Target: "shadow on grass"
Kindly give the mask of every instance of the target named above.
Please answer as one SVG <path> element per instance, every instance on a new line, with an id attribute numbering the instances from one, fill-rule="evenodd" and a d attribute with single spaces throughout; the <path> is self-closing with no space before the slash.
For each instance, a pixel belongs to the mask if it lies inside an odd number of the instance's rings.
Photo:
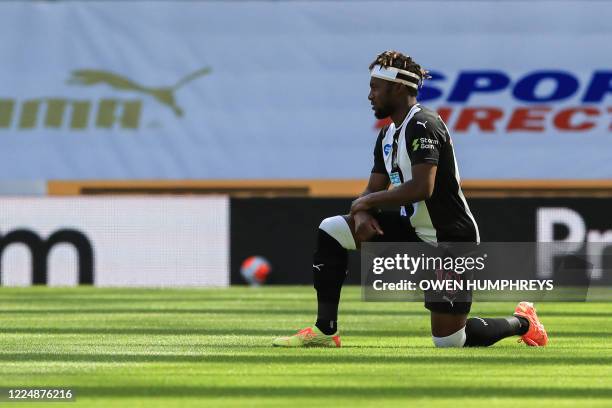
<path id="1" fill-rule="evenodd" d="M 515 355 L 505 356 L 476 356 L 458 351 L 458 355 L 451 355 L 421 356 L 394 354 L 366 355 L 344 354 L 323 352 L 319 354 L 302 354 L 290 355 L 291 351 L 284 350 L 276 354 L 245 355 L 241 354 L 225 355 L 146 354 L 131 354 L 45 353 L 14 353 L 0 354 L 0 362 L 28 362 L 119 363 L 207 363 L 242 364 L 348 364 L 432 364 L 439 365 L 452 364 L 483 365 L 499 364 L 504 366 L 533 364 L 544 365 L 576 365 L 580 364 L 597 365 L 612 365 L 612 358 L 606 357 L 580 357 L 544 355 L 522 356 L 518 359 Z"/>
<path id="2" fill-rule="evenodd" d="M 0 310 L 1 314 L 26 314 L 30 315 L 53 314 L 77 314 L 81 315 L 96 314 L 115 315 L 124 314 L 144 314 L 148 315 L 169 314 L 209 314 L 232 315 L 292 315 L 303 314 L 310 315 L 315 312 L 316 308 L 301 309 L 291 308 L 237 308 L 217 309 L 208 307 L 196 308 L 139 308 L 135 307 L 113 308 L 102 307 L 89 309 L 75 308 L 50 308 L 4 309 Z M 381 307 L 380 310 L 345 310 L 341 311 L 342 316 L 363 316 L 386 317 L 394 316 L 398 317 L 427 316 L 429 312 L 423 308 L 419 310 L 389 310 Z M 583 318 L 587 317 L 606 318 L 612 317 L 612 313 L 590 312 L 572 312 L 550 311 L 543 314 L 543 318 L 550 317 L 572 317 Z M 503 313 L 496 313 L 486 312 L 473 314 L 473 316 L 487 316 L 494 315 L 503 317 Z M 83 305 L 82 300 L 78 304 Z M 91 307 L 91 302 L 87 305 Z"/>
<path id="3" fill-rule="evenodd" d="M 288 329 L 261 329 L 227 328 L 223 329 L 217 328 L 141 328 L 134 327 L 126 328 L 90 327 L 69 328 L 65 327 L 51 328 L 25 327 L 0 327 L 0 333 L 37 334 L 54 335 L 52 334 L 91 335 L 101 334 L 118 335 L 200 335 L 225 336 L 277 336 L 289 333 L 296 330 Z M 388 337 L 415 336 L 428 335 L 427 331 L 411 329 L 412 330 L 393 330 L 389 331 L 373 330 L 367 330 L 348 330 L 343 333 L 348 335 L 368 337 Z"/>
<path id="4" fill-rule="evenodd" d="M 209 314 L 236 315 L 293 315 L 302 314 L 313 315 L 316 311 L 316 306 L 308 309 L 296 309 L 292 308 L 278 309 L 264 308 L 266 309 L 242 308 L 221 309 L 207 308 L 111 308 L 89 309 L 61 309 L 57 308 L 37 309 L 10 309 L 0 310 L 1 314 L 32 314 L 36 315 L 45 314 L 103 314 L 107 315 L 120 314 Z M 424 309 L 419 311 L 375 310 L 370 310 L 342 311 L 342 316 L 376 316 L 380 317 L 397 316 L 428 316 L 428 311 Z"/>
<path id="5" fill-rule="evenodd" d="M 99 334 L 116 335 L 166 335 L 175 336 L 179 335 L 240 336 L 279 336 L 291 331 L 291 329 L 251 329 L 230 327 L 226 328 L 183 328 L 177 327 L 161 328 L 157 327 L 153 328 L 145 327 L 141 328 L 135 327 L 124 328 L 102 327 L 78 327 L 74 328 L 66 327 L 0 327 L 0 333 L 13 334 L 30 334 L 61 335 L 65 334 L 74 335 L 95 335 Z M 348 336 L 371 337 L 396 337 L 400 338 L 408 336 L 429 336 L 429 329 L 408 328 L 401 330 L 384 330 L 350 329 L 344 330 L 343 334 Z M 549 331 L 549 337 L 554 338 L 609 338 L 612 333 L 608 331 L 571 331 L 563 330 Z"/>
<path id="6" fill-rule="evenodd" d="M 283 387 L 239 386 L 167 386 L 163 387 L 127 386 L 120 387 L 98 386 L 91 386 L 75 387 L 76 398 L 125 397 L 245 397 L 290 398 L 306 396 L 348 397 L 368 399 L 397 398 L 487 398 L 496 397 L 500 398 L 518 396 L 522 397 L 555 398 L 608 398 L 612 397 L 612 389 L 567 387 L 560 388 L 528 387 L 482 387 L 464 388 L 444 386 L 440 387 L 430 386 L 386 386 L 368 387 L 346 386 L 336 387 L 327 385 L 302 387 L 290 386 Z"/>
<path id="7" fill-rule="evenodd" d="M 314 290 L 312 294 L 297 294 L 293 297 L 285 296 L 272 296 L 261 294 L 253 296 L 248 296 L 243 293 L 232 296 L 225 295 L 199 296 L 193 293 L 181 294 L 180 296 L 169 294 L 133 296 L 110 295 L 106 296 L 86 295 L 63 295 L 43 294 L 35 296 L 15 295 L 3 295 L 3 299 L 8 303 L 19 304 L 47 303 L 90 304 L 94 304 L 98 303 L 103 304 L 109 303 L 113 304 L 122 303 L 179 303 L 238 302 L 282 302 L 293 303 L 306 300 L 316 301 L 316 296 Z M 345 300 L 347 302 L 361 301 L 360 298 Z"/>

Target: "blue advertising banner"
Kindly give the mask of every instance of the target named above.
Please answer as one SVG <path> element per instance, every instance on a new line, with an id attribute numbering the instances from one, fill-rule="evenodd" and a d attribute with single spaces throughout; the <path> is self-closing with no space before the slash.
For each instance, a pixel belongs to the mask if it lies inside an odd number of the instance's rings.
<path id="1" fill-rule="evenodd" d="M 612 125 L 611 2 L 589 1 L 529 2 L 529 11 L 513 2 L 461 1 L 410 2 L 389 1 L 281 2 L 175 2 L 171 1 L 3 2 L 0 6 L 0 70 L 0 178 L 26 180 L 65 179 L 229 179 L 366 178 L 370 172 L 374 141 L 383 122 L 374 119 L 368 100 L 368 64 L 383 50 L 396 49 L 409 54 L 432 74 L 419 95 L 422 104 L 438 110 L 452 133 L 463 178 L 540 178 L 580 179 L 612 177 Z"/>

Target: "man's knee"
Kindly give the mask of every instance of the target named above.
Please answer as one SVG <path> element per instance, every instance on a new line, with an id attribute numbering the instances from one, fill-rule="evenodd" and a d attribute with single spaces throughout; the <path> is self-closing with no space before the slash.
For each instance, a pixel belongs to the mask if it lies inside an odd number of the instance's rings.
<path id="1" fill-rule="evenodd" d="M 341 287 L 346 276 L 348 263 L 348 255 L 347 246 L 350 250 L 350 242 L 347 238 L 347 228 L 350 235 L 350 229 L 344 219 L 340 216 L 325 218 L 321 223 L 318 231 L 317 246 L 313 259 L 313 274 L 314 286 L 317 291 L 322 291 L 324 297 L 327 290 L 335 296 L 339 293 L 338 289 Z"/>
<path id="2" fill-rule="evenodd" d="M 324 219 L 320 224 L 319 228 L 333 238 L 344 248 L 350 250 L 356 250 L 356 244 L 348 220 L 343 216 L 334 216 Z"/>
<path id="3" fill-rule="evenodd" d="M 458 347 L 463 347 L 466 341 L 466 337 L 465 326 L 463 328 L 452 334 L 448 336 L 443 337 L 439 337 L 431 336 L 435 346 L 439 348 Z"/>

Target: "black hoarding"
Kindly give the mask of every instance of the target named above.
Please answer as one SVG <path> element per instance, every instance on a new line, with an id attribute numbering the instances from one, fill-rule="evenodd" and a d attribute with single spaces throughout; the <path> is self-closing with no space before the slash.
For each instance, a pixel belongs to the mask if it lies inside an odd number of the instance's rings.
<path id="1" fill-rule="evenodd" d="M 245 283 L 240 274 L 240 265 L 247 258 L 254 255 L 263 256 L 270 262 L 273 269 L 266 284 L 312 284 L 311 265 L 318 225 L 326 217 L 348 213 L 351 199 L 289 198 L 236 198 L 231 200 L 231 284 Z M 610 242 L 611 248 L 605 250 L 608 255 L 612 252 L 612 198 L 481 198 L 468 200 L 479 227 L 482 242 L 535 242 L 539 241 Z M 359 268 L 359 254 L 351 253 L 347 283 L 356 284 L 360 283 Z"/>

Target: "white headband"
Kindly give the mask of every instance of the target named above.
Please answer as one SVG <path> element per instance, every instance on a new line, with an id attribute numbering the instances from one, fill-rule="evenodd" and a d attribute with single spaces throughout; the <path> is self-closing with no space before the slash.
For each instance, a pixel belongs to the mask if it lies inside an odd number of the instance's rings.
<path id="1" fill-rule="evenodd" d="M 408 71 L 399 69 L 394 67 L 383 67 L 380 65 L 375 65 L 371 71 L 371 77 L 374 77 L 394 82 L 400 83 L 415 89 L 418 89 L 421 79 L 418 75 Z"/>

